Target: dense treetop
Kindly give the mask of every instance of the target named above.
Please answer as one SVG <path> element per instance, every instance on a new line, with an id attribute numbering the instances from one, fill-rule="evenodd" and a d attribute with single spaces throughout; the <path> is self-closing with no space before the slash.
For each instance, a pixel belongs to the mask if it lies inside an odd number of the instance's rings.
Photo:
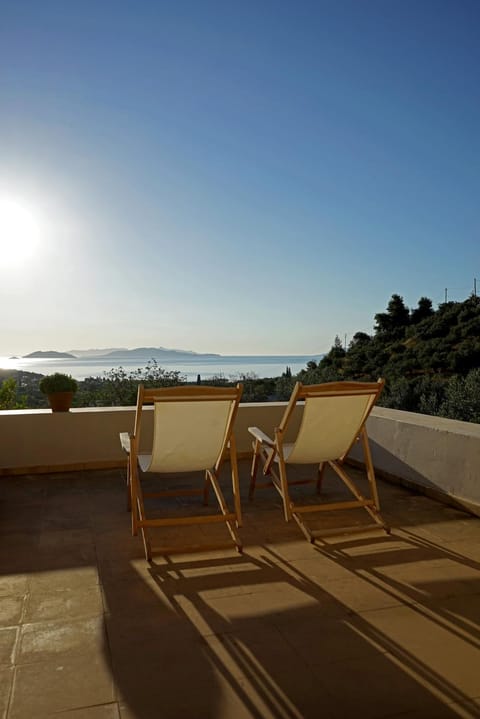
<path id="1" fill-rule="evenodd" d="M 393 294 L 385 312 L 375 314 L 374 334 L 357 332 L 346 349 L 337 336 L 331 349 L 318 364 L 312 363 L 298 376 L 302 381 L 310 383 L 343 379 L 356 380 L 374 380 L 381 376 L 386 379 L 386 387 L 380 403 L 390 407 L 480 422 L 480 299 L 474 295 L 462 302 L 445 302 L 434 311 L 431 299 L 421 297 L 416 308 L 409 309 L 400 295 Z"/>

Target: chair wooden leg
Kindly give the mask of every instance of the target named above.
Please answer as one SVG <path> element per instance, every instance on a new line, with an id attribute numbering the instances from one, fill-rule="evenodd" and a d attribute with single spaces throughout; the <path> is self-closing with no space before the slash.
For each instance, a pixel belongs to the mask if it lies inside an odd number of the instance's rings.
<path id="1" fill-rule="evenodd" d="M 361 434 L 361 438 L 368 480 L 371 488 L 371 494 L 375 504 L 376 509 L 379 510 L 380 506 L 379 499 L 374 470 L 366 429 L 364 427 Z"/>
<path id="2" fill-rule="evenodd" d="M 136 536 L 138 533 L 138 515 L 137 492 L 137 484 L 138 480 L 136 467 L 133 466 L 132 458 L 130 456 L 129 463 L 130 491 L 131 520 L 131 526 L 132 536 Z"/>
<path id="3" fill-rule="evenodd" d="M 127 461 L 126 472 L 126 499 L 127 511 L 131 511 L 131 492 L 130 469 L 130 460 L 129 457 Z"/>
<path id="4" fill-rule="evenodd" d="M 236 443 L 233 433 L 230 442 L 230 459 L 232 479 L 232 486 L 235 514 L 237 518 L 237 527 L 242 527 L 242 515 L 240 491 L 236 447 Z"/>
<path id="5" fill-rule="evenodd" d="M 203 496 L 203 502 L 206 507 L 208 505 L 209 497 L 210 480 L 208 474 L 207 470 L 205 473 L 205 478 Z"/>
<path id="6" fill-rule="evenodd" d="M 256 479 L 258 468 L 261 446 L 259 440 L 255 440 L 252 444 L 253 450 L 253 456 L 251 469 L 250 478 L 249 492 L 248 497 L 250 501 L 252 500 L 254 495 L 256 483 Z"/>
<path id="7" fill-rule="evenodd" d="M 150 562 L 152 559 L 152 555 L 151 546 L 148 538 L 146 529 L 142 527 L 141 530 L 142 541 L 143 543 L 146 560 Z"/>
<path id="8" fill-rule="evenodd" d="M 318 476 L 316 486 L 317 495 L 318 494 L 322 493 L 321 492 L 324 475 L 326 464 L 325 466 L 325 462 L 321 462 L 319 465 L 318 472 Z"/>
<path id="9" fill-rule="evenodd" d="M 151 561 L 152 556 L 151 551 L 151 547 L 146 528 L 142 524 L 146 519 L 145 504 L 144 506 L 143 494 L 137 468 L 133 469 L 132 467 L 131 477 L 133 490 L 132 499 L 132 534 L 137 535 L 139 528 L 147 561 Z"/>
<path id="10" fill-rule="evenodd" d="M 366 499 L 346 473 L 342 467 L 333 461 L 328 461 L 331 467 L 344 482 L 359 502 L 365 502 Z M 372 497 L 374 504 L 372 507 L 370 499 L 370 506 L 367 504 L 363 505 L 366 512 L 371 516 L 375 523 L 384 529 L 388 532 L 388 528 L 378 510 L 377 506 L 375 506 L 375 499 Z"/>
<path id="11" fill-rule="evenodd" d="M 230 514 L 224 497 L 219 485 L 218 480 L 214 472 L 209 472 L 210 480 L 223 516 Z M 225 522 L 232 539 L 236 546 L 238 552 L 242 553 L 242 546 L 241 541 L 235 526 L 230 520 L 225 517 Z"/>
<path id="12" fill-rule="evenodd" d="M 280 484 L 283 503 L 284 509 L 284 513 L 285 521 L 290 521 L 292 517 L 291 501 L 290 501 L 288 485 L 286 468 L 283 456 L 279 456 L 279 466 Z"/>

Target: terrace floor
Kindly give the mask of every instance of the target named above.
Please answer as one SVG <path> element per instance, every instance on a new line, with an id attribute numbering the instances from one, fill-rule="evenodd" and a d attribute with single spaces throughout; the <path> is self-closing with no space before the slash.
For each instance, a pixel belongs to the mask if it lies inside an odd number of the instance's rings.
<path id="1" fill-rule="evenodd" d="M 16 719 L 55 717 L 66 719 L 234 718 L 333 719 L 398 717 L 408 719 L 480 716 L 480 520 L 394 485 L 379 482 L 384 515 L 394 528 L 391 537 L 377 532 L 334 539 L 316 547 L 307 543 L 294 523 L 284 523 L 275 490 L 260 490 L 254 503 L 244 502 L 243 555 L 225 551 L 157 558 L 150 566 L 143 557 L 140 538 L 131 538 L 125 503 L 123 473 L 117 470 L 0 479 L 0 716 Z M 213 525 L 200 529 L 204 541 L 227 533 L 224 527 Z M 337 495 L 336 482 L 327 475 L 324 491 L 329 499 Z M 248 463 L 241 463 L 242 486 L 248 484 Z M 179 538 L 178 529 L 171 531 L 170 542 Z M 331 525 L 339 518 L 322 518 Z"/>

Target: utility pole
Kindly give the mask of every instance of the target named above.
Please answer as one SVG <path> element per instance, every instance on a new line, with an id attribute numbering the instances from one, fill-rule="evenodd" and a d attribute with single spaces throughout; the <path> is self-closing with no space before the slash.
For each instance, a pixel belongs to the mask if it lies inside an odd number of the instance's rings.
<path id="1" fill-rule="evenodd" d="M 476 278 L 474 278 L 474 282 L 473 295 L 475 299 L 477 297 L 476 286 Z"/>
<path id="2" fill-rule="evenodd" d="M 344 348 L 346 352 L 347 349 L 347 335 L 345 332 L 344 339 Z"/>
<path id="3" fill-rule="evenodd" d="M 445 303 L 447 303 L 447 298 L 448 288 L 445 288 Z"/>

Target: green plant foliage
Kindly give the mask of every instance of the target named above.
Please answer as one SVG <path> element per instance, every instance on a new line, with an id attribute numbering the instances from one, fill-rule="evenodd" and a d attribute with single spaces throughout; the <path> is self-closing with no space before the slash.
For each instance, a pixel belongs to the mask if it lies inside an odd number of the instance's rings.
<path id="1" fill-rule="evenodd" d="M 17 381 L 12 377 L 4 379 L 0 386 L 0 410 L 24 409 L 26 406 L 24 398 L 19 399 L 17 395 Z"/>
<path id="2" fill-rule="evenodd" d="M 54 374 L 44 376 L 39 383 L 39 388 L 42 393 L 46 394 L 50 394 L 62 392 L 76 392 L 78 388 L 78 382 L 70 375 L 59 373 L 52 373 Z"/>
<path id="3" fill-rule="evenodd" d="M 439 409 L 438 414 L 455 419 L 478 423 L 480 423 L 480 367 L 471 371 L 464 377 L 457 376 L 451 379 L 447 385 L 445 391 L 445 398 Z"/>
<path id="4" fill-rule="evenodd" d="M 462 302 L 442 303 L 435 312 L 430 299 L 421 297 L 416 308 L 410 312 L 399 295 L 393 295 L 385 312 L 376 314 L 374 336 L 359 332 L 354 335 L 345 353 L 337 336 L 332 348 L 317 365 L 311 363 L 297 376 L 303 383 L 313 383 L 338 380 L 372 381 L 382 377 L 386 379 L 386 386 L 379 403 L 387 407 L 444 416 L 471 421 L 480 421 L 476 403 L 478 374 L 480 366 L 480 300 L 473 296 Z"/>
<path id="5" fill-rule="evenodd" d="M 131 406 L 136 404 L 138 387 L 140 383 L 147 387 L 156 387 L 177 386 L 185 383 L 186 379 L 179 371 L 164 370 L 153 358 L 145 367 L 136 369 L 128 372 L 122 367 L 112 369 L 105 373 L 105 377 L 90 377 L 81 383 L 81 389 L 77 403 L 81 406 Z"/>

